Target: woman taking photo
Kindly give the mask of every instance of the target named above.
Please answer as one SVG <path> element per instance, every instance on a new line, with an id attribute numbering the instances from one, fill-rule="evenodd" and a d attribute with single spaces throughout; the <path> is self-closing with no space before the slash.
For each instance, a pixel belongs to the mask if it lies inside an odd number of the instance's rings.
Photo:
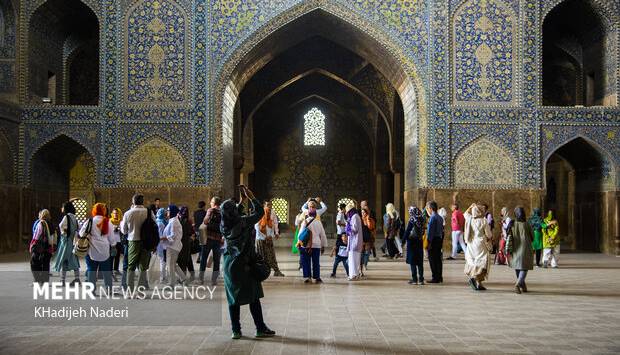
<path id="1" fill-rule="evenodd" d="M 264 214 L 264 209 L 251 191 L 245 185 L 240 185 L 241 201 L 238 205 L 233 199 L 226 200 L 221 207 L 222 216 L 221 231 L 226 243 L 223 266 L 225 286 L 232 328 L 232 339 L 239 339 L 242 335 L 240 321 L 240 306 L 248 304 L 256 327 L 256 337 L 273 337 L 275 333 L 264 324 L 260 299 L 264 296 L 261 281 L 255 277 L 251 271 L 257 256 L 251 235 L 251 231 Z M 251 213 L 247 215 L 242 214 L 243 207 L 242 203 L 244 199 L 249 199 L 251 207 Z"/>

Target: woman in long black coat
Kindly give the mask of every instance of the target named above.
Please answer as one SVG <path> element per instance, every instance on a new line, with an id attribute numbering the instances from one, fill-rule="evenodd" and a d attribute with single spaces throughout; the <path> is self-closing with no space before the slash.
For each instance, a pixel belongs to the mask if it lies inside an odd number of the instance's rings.
<path id="1" fill-rule="evenodd" d="M 255 278 L 251 271 L 252 261 L 256 259 L 256 252 L 251 232 L 264 213 L 261 203 L 257 200 L 249 189 L 242 185 L 240 185 L 242 199 L 247 198 L 251 205 L 251 212 L 247 215 L 242 215 L 242 205 L 231 199 L 225 201 L 221 206 L 222 216 L 221 231 L 226 243 L 223 261 L 224 284 L 225 286 L 232 328 L 232 338 L 237 339 L 241 338 L 240 313 L 240 306 L 248 303 L 256 328 L 256 337 L 267 337 L 274 336 L 275 332 L 270 329 L 264 324 L 260 299 L 264 296 L 261 281 Z"/>

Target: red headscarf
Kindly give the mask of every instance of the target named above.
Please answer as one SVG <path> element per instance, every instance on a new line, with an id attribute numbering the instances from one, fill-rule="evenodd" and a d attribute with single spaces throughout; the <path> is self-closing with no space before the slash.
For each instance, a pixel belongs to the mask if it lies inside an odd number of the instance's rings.
<path id="1" fill-rule="evenodd" d="M 265 207 L 264 208 L 264 214 L 260 221 L 259 222 L 259 228 L 261 233 L 265 234 L 266 232 L 267 227 L 273 229 L 273 221 L 271 217 L 271 208 Z"/>
<path id="2" fill-rule="evenodd" d="M 101 230 L 101 234 L 104 235 L 108 233 L 109 223 L 109 219 L 107 216 L 107 209 L 105 204 L 101 203 L 96 203 L 93 207 L 91 213 L 93 217 L 98 216 L 103 216 L 103 217 L 102 221 L 96 226 Z"/>

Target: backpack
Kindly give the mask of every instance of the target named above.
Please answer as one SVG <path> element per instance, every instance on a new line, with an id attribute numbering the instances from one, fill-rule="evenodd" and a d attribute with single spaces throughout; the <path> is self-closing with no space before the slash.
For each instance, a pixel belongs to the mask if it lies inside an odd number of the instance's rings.
<path id="1" fill-rule="evenodd" d="M 73 254 L 78 257 L 82 257 L 86 256 L 90 246 L 90 241 L 93 221 L 90 217 L 87 222 L 87 226 L 84 235 L 80 235 L 75 244 L 74 243 Z"/>
<path id="2" fill-rule="evenodd" d="M 155 221 L 151 218 L 150 211 L 147 211 L 147 218 L 143 223 L 140 230 L 140 239 L 142 242 L 142 248 L 148 251 L 154 251 L 157 247 L 160 241 L 159 234 L 159 229 Z"/>
<path id="3" fill-rule="evenodd" d="M 49 228 L 47 223 L 39 221 L 38 223 L 45 223 L 44 227 L 43 235 L 39 239 L 35 241 L 31 248 L 31 253 L 37 255 L 41 255 L 45 253 L 48 253 L 49 247 L 49 241 L 48 237 L 50 233 Z M 35 228 L 33 228 L 34 231 L 36 228 L 37 223 L 35 223 Z"/>
<path id="4" fill-rule="evenodd" d="M 217 209 L 214 208 L 211 212 L 211 215 L 207 225 L 207 230 L 214 233 L 221 234 L 220 230 L 221 218 L 221 212 Z"/>
<path id="5" fill-rule="evenodd" d="M 302 232 L 300 232 L 298 236 L 298 240 L 301 246 L 305 248 L 307 247 L 310 242 L 311 245 L 312 237 L 312 231 L 308 228 L 311 223 L 316 219 L 314 217 L 306 226 Z"/>

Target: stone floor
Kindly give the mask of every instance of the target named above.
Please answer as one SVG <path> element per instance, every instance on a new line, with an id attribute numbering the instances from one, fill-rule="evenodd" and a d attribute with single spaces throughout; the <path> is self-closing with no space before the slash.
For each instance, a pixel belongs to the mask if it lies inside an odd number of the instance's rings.
<path id="1" fill-rule="evenodd" d="M 271 339 L 256 340 L 248 336 L 232 342 L 227 318 L 223 327 L 54 327 L 0 327 L 0 354 L 71 354 L 75 353 L 152 354 L 342 354 L 443 354 L 447 353 L 496 354 L 566 354 L 579 353 L 620 354 L 620 259 L 598 254 L 562 254 L 560 269 L 534 269 L 528 277 L 529 293 L 520 295 L 513 293 L 514 272 L 503 265 L 492 268 L 487 292 L 475 293 L 467 286 L 462 272 L 464 260 L 446 261 L 444 265 L 444 285 L 409 286 L 407 267 L 402 261 L 382 261 L 370 263 L 366 281 L 347 283 L 341 268 L 336 280 L 328 278 L 332 260 L 326 256 L 322 258 L 324 285 L 304 284 L 296 269 L 297 259 L 281 248 L 277 253 L 286 278 L 270 278 L 265 284 L 265 297 L 262 301 L 266 323 L 279 334 Z M 28 266 L 21 256 L 2 256 L 0 270 L 27 270 Z M 253 324 L 246 306 L 242 308 L 243 325 L 246 335 L 253 335 Z"/>

